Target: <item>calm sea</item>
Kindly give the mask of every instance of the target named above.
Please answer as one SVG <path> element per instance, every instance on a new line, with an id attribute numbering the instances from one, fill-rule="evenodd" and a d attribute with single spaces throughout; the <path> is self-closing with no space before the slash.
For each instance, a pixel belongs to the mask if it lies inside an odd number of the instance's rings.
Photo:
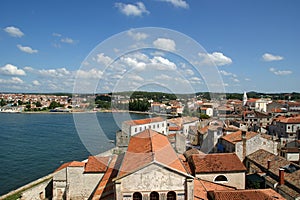
<path id="1" fill-rule="evenodd" d="M 75 160 L 80 161 L 86 159 L 89 155 L 103 152 L 114 145 L 108 142 L 110 140 L 115 140 L 115 134 L 120 128 L 121 121 L 128 120 L 128 114 L 124 113 L 106 113 L 78 114 L 74 115 L 70 114 L 18 114 L 0 113 L 0 196 L 27 183 L 51 173 L 63 163 Z M 139 119 L 149 117 L 146 115 L 130 114 L 131 119 Z"/>

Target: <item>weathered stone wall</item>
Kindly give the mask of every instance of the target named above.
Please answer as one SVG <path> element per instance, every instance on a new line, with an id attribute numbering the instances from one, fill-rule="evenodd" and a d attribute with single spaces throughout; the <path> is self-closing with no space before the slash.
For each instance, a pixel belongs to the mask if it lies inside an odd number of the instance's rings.
<path id="1" fill-rule="evenodd" d="M 132 199 L 133 192 L 141 192 L 143 196 L 143 199 L 148 199 L 151 191 L 157 191 L 160 195 L 160 199 L 166 199 L 166 194 L 170 191 L 174 191 L 177 195 L 177 199 L 181 199 L 184 200 L 186 192 L 187 186 L 186 177 L 182 175 L 161 166 L 155 164 L 146 167 L 142 169 L 119 180 L 120 183 L 119 189 L 117 196 L 122 198 L 120 199 Z M 192 183 L 191 186 L 188 187 L 193 187 Z M 191 190 L 194 188 L 190 188 Z"/>
<path id="2" fill-rule="evenodd" d="M 186 150 L 186 137 L 182 134 L 177 133 L 175 136 L 175 150 L 179 153 L 181 154 L 185 152 Z"/>
<path id="3" fill-rule="evenodd" d="M 211 174 L 196 174 L 196 178 L 197 177 L 201 179 L 209 181 L 214 182 L 216 177 L 220 175 L 223 175 L 229 180 L 225 182 L 217 182 L 228 186 L 235 187 L 238 189 L 245 189 L 245 173 L 243 172 L 238 172 L 236 173 L 223 173 L 217 174 L 219 173 Z"/>
<path id="4" fill-rule="evenodd" d="M 68 187 L 67 192 L 67 199 L 77 200 L 81 199 L 80 200 L 89 198 L 92 193 L 103 176 L 105 174 L 101 173 L 84 173 L 84 168 L 82 167 L 68 167 L 67 170 L 67 183 Z"/>

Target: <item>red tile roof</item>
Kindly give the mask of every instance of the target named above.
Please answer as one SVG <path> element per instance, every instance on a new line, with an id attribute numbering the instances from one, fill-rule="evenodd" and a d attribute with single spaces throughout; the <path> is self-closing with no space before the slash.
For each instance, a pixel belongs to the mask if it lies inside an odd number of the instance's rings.
<path id="1" fill-rule="evenodd" d="M 207 193 L 207 192 L 212 191 L 218 190 L 219 191 L 225 190 L 226 191 L 230 191 L 236 189 L 231 187 L 215 183 L 203 180 L 198 179 L 194 179 L 194 200 L 200 199 L 203 200 L 208 200 Z"/>
<path id="2" fill-rule="evenodd" d="M 234 132 L 222 137 L 222 139 L 223 139 L 231 143 L 236 144 L 238 142 L 242 141 L 242 131 L 238 131 Z M 252 132 L 246 132 L 246 139 L 248 140 L 255 136 L 259 134 L 260 133 Z"/>
<path id="3" fill-rule="evenodd" d="M 107 169 L 108 164 L 110 157 L 103 157 L 93 156 L 89 156 L 88 160 L 85 166 L 85 171 L 83 172 L 90 173 L 98 173 L 105 172 Z"/>
<path id="4" fill-rule="evenodd" d="M 208 154 L 204 155 L 196 154 L 192 155 L 192 161 L 193 165 L 195 168 L 195 173 L 206 173 L 235 172 L 245 172 L 246 168 L 235 153 L 225 153 L 219 154 Z"/>
<path id="5" fill-rule="evenodd" d="M 293 116 L 295 117 L 290 117 L 279 119 L 278 121 L 282 123 L 291 124 L 296 124 L 300 123 L 300 116 Z"/>
<path id="6" fill-rule="evenodd" d="M 104 175 L 96 188 L 94 193 L 93 194 L 92 200 L 99 200 L 114 199 L 114 185 L 113 178 L 115 178 L 118 172 L 119 164 L 118 160 L 118 156 L 113 156 Z"/>
<path id="7" fill-rule="evenodd" d="M 125 154 L 118 176 L 120 177 L 139 169 L 153 162 L 156 162 L 164 165 L 181 172 L 187 173 L 183 165 L 176 154 L 167 137 L 157 132 L 150 129 L 146 129 L 146 130 L 139 133 L 131 137 L 130 140 L 127 151 Z"/>
<path id="8" fill-rule="evenodd" d="M 126 123 L 126 124 L 134 126 L 135 125 L 140 125 L 152 123 L 159 122 L 161 122 L 166 121 L 161 117 L 157 117 L 153 118 L 149 118 L 136 120 L 131 120 L 125 121 L 122 123 Z"/>
<path id="9" fill-rule="evenodd" d="M 60 166 L 60 167 L 55 170 L 55 172 L 56 172 L 68 167 L 83 167 L 86 165 L 84 164 L 86 163 L 77 161 L 73 161 L 71 162 L 65 163 Z"/>
<path id="10" fill-rule="evenodd" d="M 285 166 L 289 166 L 291 164 L 300 168 L 300 166 L 295 164 L 288 161 L 284 158 L 280 156 L 277 156 L 269 152 L 262 149 L 261 149 L 247 156 L 247 160 L 248 160 L 254 163 L 265 170 L 266 170 L 270 173 L 276 176 L 278 182 L 279 172 L 279 168 L 281 168 Z M 285 173 L 284 176 L 285 182 L 287 182 L 290 184 L 294 185 L 295 187 L 300 188 L 300 170 L 297 170 L 291 173 Z M 269 159 L 271 161 L 269 170 L 267 170 L 267 165 Z"/>
<path id="11" fill-rule="evenodd" d="M 177 126 L 169 126 L 169 131 L 177 131 L 181 130 L 181 127 Z"/>
<path id="12" fill-rule="evenodd" d="M 282 200 L 286 199 L 284 198 L 279 194 L 275 191 L 271 189 L 254 189 L 252 190 L 244 190 L 224 191 L 214 191 L 209 194 L 209 195 L 213 197 L 212 199 L 217 200 L 222 200 L 226 199 L 235 200 L 278 200 Z"/>

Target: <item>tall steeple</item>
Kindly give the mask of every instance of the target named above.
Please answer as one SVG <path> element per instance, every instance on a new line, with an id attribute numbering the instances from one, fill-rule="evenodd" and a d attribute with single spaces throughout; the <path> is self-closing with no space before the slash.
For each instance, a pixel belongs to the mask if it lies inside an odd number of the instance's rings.
<path id="1" fill-rule="evenodd" d="M 244 92 L 243 97 L 243 106 L 245 106 L 247 102 L 247 96 L 246 92 Z"/>

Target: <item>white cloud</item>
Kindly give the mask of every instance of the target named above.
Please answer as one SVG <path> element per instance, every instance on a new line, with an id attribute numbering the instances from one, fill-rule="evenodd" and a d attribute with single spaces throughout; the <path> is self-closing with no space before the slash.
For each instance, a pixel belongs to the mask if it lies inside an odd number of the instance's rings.
<path id="1" fill-rule="evenodd" d="M 125 14 L 127 16 L 140 16 L 145 13 L 145 14 L 149 14 L 150 12 L 146 9 L 145 5 L 141 2 L 137 2 L 134 6 L 134 4 L 126 4 L 118 2 L 119 3 L 115 3 L 115 7 L 117 7 L 121 13 Z"/>
<path id="2" fill-rule="evenodd" d="M 23 52 L 31 54 L 39 52 L 37 51 L 39 50 L 35 50 L 28 46 L 23 46 L 18 44 L 17 46 L 19 50 L 23 51 Z"/>
<path id="3" fill-rule="evenodd" d="M 10 36 L 15 37 L 22 37 L 24 34 L 19 28 L 11 26 L 4 28 L 4 31 L 7 32 Z"/>
<path id="4" fill-rule="evenodd" d="M 228 57 L 223 54 L 224 53 L 218 52 L 213 52 L 212 54 L 206 53 L 199 53 L 198 55 L 203 59 L 202 63 L 208 65 L 216 64 L 214 65 L 218 66 L 221 66 L 231 64 L 232 62 L 231 58 Z"/>
<path id="5" fill-rule="evenodd" d="M 236 82 L 240 82 L 239 79 L 235 78 L 232 78 L 232 81 Z"/>
<path id="6" fill-rule="evenodd" d="M 187 9 L 188 7 L 189 9 L 189 6 L 187 2 L 183 0 L 159 0 L 161 1 L 171 3 L 173 6 Z"/>
<path id="7" fill-rule="evenodd" d="M 169 76 L 165 74 L 163 74 L 156 76 L 155 79 L 162 80 L 172 80 L 172 77 Z"/>
<path id="8" fill-rule="evenodd" d="M 15 75 L 22 76 L 26 75 L 25 71 L 21 69 L 19 69 L 15 66 L 11 64 L 6 64 L 6 65 L 0 68 L 0 74 L 7 75 Z"/>
<path id="9" fill-rule="evenodd" d="M 153 67 L 158 70 L 176 70 L 176 64 L 172 62 L 165 58 L 158 56 L 156 56 L 149 60 L 151 61 L 150 66 Z"/>
<path id="10" fill-rule="evenodd" d="M 146 64 L 145 62 L 141 62 L 137 61 L 137 59 L 136 58 L 126 57 L 122 57 L 120 60 L 130 67 L 131 67 L 137 70 L 144 70 L 146 68 Z"/>
<path id="11" fill-rule="evenodd" d="M 97 58 L 96 59 L 98 63 L 103 63 L 104 65 L 108 65 L 109 64 L 113 61 L 109 56 L 105 56 L 104 53 L 99 53 L 98 55 L 97 53 Z"/>
<path id="12" fill-rule="evenodd" d="M 193 70 L 189 69 L 185 70 L 185 72 L 186 74 L 191 76 L 195 74 L 194 73 Z"/>
<path id="13" fill-rule="evenodd" d="M 292 71 L 288 70 L 276 70 L 276 69 L 272 67 L 268 69 L 270 70 L 269 71 L 276 75 L 281 75 L 279 76 L 286 75 L 292 74 Z"/>
<path id="14" fill-rule="evenodd" d="M 60 41 L 63 43 L 72 44 L 76 43 L 75 42 L 72 38 L 66 37 L 64 39 L 63 37 Z"/>
<path id="15" fill-rule="evenodd" d="M 269 53 L 266 53 L 262 55 L 262 59 L 267 62 L 273 61 L 277 61 L 285 59 L 281 56 L 275 55 L 273 55 Z"/>
<path id="16" fill-rule="evenodd" d="M 130 30 L 126 33 L 135 40 L 138 41 L 146 39 L 148 36 L 146 33 L 138 32 L 134 32 L 131 30 Z"/>
<path id="17" fill-rule="evenodd" d="M 224 70 L 221 70 L 219 71 L 221 75 L 226 76 L 231 76 L 235 78 L 237 77 L 237 75 L 230 72 L 228 72 Z"/>
<path id="18" fill-rule="evenodd" d="M 49 69 L 45 70 L 47 69 L 38 70 L 38 73 L 43 76 L 50 77 L 60 78 L 61 77 L 70 76 L 71 74 L 72 73 L 65 68 L 59 68 L 57 69 Z"/>
<path id="19" fill-rule="evenodd" d="M 6 80 L 8 79 L 0 79 L 0 83 L 5 84 L 22 84 L 25 82 L 23 80 L 17 77 L 11 77 L 11 79 Z"/>
<path id="20" fill-rule="evenodd" d="M 62 35 L 58 33 L 53 33 L 52 36 L 57 37 L 61 37 Z"/>
<path id="21" fill-rule="evenodd" d="M 125 78 L 128 78 L 128 81 L 137 81 L 141 82 L 145 80 L 142 78 L 142 77 L 135 74 L 134 75 L 132 74 L 129 75 Z"/>
<path id="22" fill-rule="evenodd" d="M 25 66 L 27 67 L 24 67 L 24 70 L 28 72 L 31 72 L 35 70 L 31 67 L 29 66 Z"/>
<path id="23" fill-rule="evenodd" d="M 245 78 L 245 81 L 251 81 L 251 79 L 249 78 Z"/>
<path id="24" fill-rule="evenodd" d="M 38 80 L 34 80 L 33 82 L 32 80 L 33 85 L 37 86 L 41 85 L 39 81 Z"/>
<path id="25" fill-rule="evenodd" d="M 176 45 L 175 41 L 170 39 L 164 38 L 157 38 L 153 43 L 153 45 L 157 48 L 162 49 L 168 51 L 175 51 L 176 49 Z"/>
<path id="26" fill-rule="evenodd" d="M 77 71 L 77 77 L 81 79 L 100 79 L 102 77 L 103 73 L 103 72 L 94 68 L 88 71 L 80 70 Z"/>

